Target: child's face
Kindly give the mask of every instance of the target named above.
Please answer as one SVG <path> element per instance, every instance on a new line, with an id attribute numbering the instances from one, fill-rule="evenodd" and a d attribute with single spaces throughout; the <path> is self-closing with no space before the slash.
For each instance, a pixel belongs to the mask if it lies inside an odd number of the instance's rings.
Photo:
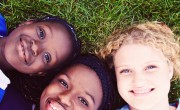
<path id="1" fill-rule="evenodd" d="M 131 108 L 142 109 L 148 109 L 155 107 L 157 108 L 159 105 L 164 103 L 164 102 L 168 103 L 168 94 L 170 87 L 170 79 L 172 78 L 173 72 L 173 68 L 172 66 L 162 53 L 162 52 L 157 49 L 147 46 L 140 44 L 127 44 L 129 45 L 124 45 L 120 48 L 118 50 L 114 57 L 114 61 L 116 76 L 117 80 L 118 90 L 123 99 L 129 104 Z"/>
<path id="2" fill-rule="evenodd" d="M 67 70 L 68 71 L 63 72 L 55 78 L 43 92 L 40 99 L 40 110 L 97 110 L 101 103 L 102 97 L 102 90 L 101 83 L 97 75 L 94 71 L 87 67 L 83 65 L 76 65 L 71 67 Z"/>
<path id="3" fill-rule="evenodd" d="M 67 32 L 61 25 L 53 23 L 43 22 L 39 22 L 37 23 L 26 23 L 26 25 L 19 26 L 19 27 L 12 31 L 8 37 L 7 36 L 7 41 L 5 45 L 4 50 L 5 57 L 10 65 L 11 65 L 17 70 L 24 73 L 33 73 L 42 72 L 53 67 L 54 66 L 63 61 L 70 52 L 72 43 L 71 45 L 70 37 Z"/>

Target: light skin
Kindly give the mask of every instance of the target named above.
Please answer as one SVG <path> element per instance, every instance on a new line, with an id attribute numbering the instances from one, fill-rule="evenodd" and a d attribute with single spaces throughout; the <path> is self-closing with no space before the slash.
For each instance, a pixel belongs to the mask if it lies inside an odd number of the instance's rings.
<path id="1" fill-rule="evenodd" d="M 71 45 L 70 37 L 68 33 L 64 28 L 63 26 L 57 23 L 41 22 L 35 23 L 32 21 L 28 21 L 18 27 L 9 34 L 9 36 L 4 38 L 0 39 L 1 46 L 0 47 L 0 54 L 2 54 L 0 58 L 1 62 L 1 68 L 7 69 L 7 70 L 11 69 L 15 69 L 23 73 L 31 74 L 34 73 L 43 72 L 54 67 L 55 66 L 60 62 L 62 62 L 69 54 L 70 53 L 72 44 Z M 5 64 L 5 66 L 2 65 Z"/>
<path id="2" fill-rule="evenodd" d="M 96 73 L 93 70 L 86 66 L 81 64 L 76 65 L 72 66 L 65 71 L 61 73 L 46 87 L 41 96 L 40 101 L 40 110 L 98 110 L 99 105 L 100 106 L 102 98 L 102 89 L 100 80 Z"/>
<path id="3" fill-rule="evenodd" d="M 117 81 L 118 89 L 119 93 L 125 101 L 129 104 L 130 108 L 130 110 L 175 110 L 175 108 L 170 106 L 169 107 L 168 95 L 170 88 L 170 81 L 173 75 L 173 66 L 171 62 L 165 57 L 161 51 L 155 48 L 154 48 L 140 44 L 126 44 L 128 45 L 123 45 L 119 48 L 114 57 L 114 62 Z"/>

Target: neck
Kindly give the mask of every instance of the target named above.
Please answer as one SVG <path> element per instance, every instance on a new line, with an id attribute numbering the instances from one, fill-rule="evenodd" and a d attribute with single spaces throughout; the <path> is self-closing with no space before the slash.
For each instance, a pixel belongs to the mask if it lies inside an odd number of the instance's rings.
<path id="1" fill-rule="evenodd" d="M 0 38 L 0 69 L 4 71 L 9 70 L 14 68 L 7 62 L 7 61 L 5 57 L 4 50 L 5 45 L 6 41 L 6 38 Z"/>
<path id="2" fill-rule="evenodd" d="M 168 97 L 166 98 L 162 99 L 164 100 L 159 101 L 159 103 L 153 105 L 152 107 L 143 109 L 137 109 L 131 106 L 130 105 L 130 110 L 176 110 L 176 108 L 169 105 Z"/>

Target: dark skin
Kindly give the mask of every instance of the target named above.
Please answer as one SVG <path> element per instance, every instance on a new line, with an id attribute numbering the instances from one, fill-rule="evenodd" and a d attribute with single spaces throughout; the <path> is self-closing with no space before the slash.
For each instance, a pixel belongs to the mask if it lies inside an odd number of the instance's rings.
<path id="1" fill-rule="evenodd" d="M 11 68 L 14 68 L 10 65 L 9 64 L 5 58 L 4 54 L 3 53 L 4 44 L 5 44 L 7 38 L 1 38 L 0 41 L 0 62 L 1 60 L 0 64 L 0 68 L 3 70 L 7 70 Z"/>
<path id="2" fill-rule="evenodd" d="M 96 72 L 88 67 L 82 64 L 77 64 L 72 66 L 71 66 L 64 71 L 63 72 L 59 72 L 58 74 L 52 81 L 45 89 L 42 94 L 40 100 L 40 110 L 52 110 L 53 107 L 57 109 L 58 110 L 97 110 L 99 107 L 102 101 L 103 94 L 101 82 Z"/>
<path id="3" fill-rule="evenodd" d="M 49 81 L 53 75 L 49 74 L 48 71 L 57 66 L 58 66 L 58 63 L 64 62 L 72 50 L 72 42 L 71 42 L 69 33 L 65 29 L 62 25 L 58 23 L 44 22 L 40 22 L 36 23 L 33 21 L 28 21 L 21 24 L 15 29 L 7 36 L 2 38 L 0 38 L 0 68 L 10 79 L 12 84 L 28 99 L 34 102 L 34 103 L 38 102 L 41 93 L 44 88 L 49 82 Z M 45 72 L 46 76 L 42 76 L 42 72 L 44 74 Z M 45 55 L 47 52 L 50 56 Z M 61 48 L 58 47 L 63 47 Z"/>
<path id="4" fill-rule="evenodd" d="M 15 29 L 6 37 L 0 39 L 0 55 L 1 53 L 0 60 L 0 67 L 3 71 L 10 70 L 17 70 L 22 73 L 30 74 L 37 73 L 41 73 L 51 69 L 58 65 L 59 62 L 63 62 L 64 58 L 65 60 L 72 50 L 71 49 L 72 43 L 71 45 L 70 37 L 68 33 L 64 28 L 62 25 L 55 23 L 43 22 L 39 22 L 35 23 L 32 21 L 27 21 Z"/>

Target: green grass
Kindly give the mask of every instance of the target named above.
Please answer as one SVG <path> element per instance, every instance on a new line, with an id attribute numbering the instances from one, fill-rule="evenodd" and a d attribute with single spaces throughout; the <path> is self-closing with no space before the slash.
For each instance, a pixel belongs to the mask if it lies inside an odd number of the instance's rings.
<path id="1" fill-rule="evenodd" d="M 28 19 L 36 18 L 41 17 L 47 14 L 53 15 L 57 15 L 65 19 L 69 22 L 74 25 L 77 32 L 78 37 L 81 39 L 83 47 L 83 52 L 94 52 L 95 48 L 97 49 L 102 46 L 106 38 L 114 29 L 119 28 L 123 29 L 132 24 L 136 22 L 153 21 L 155 20 L 164 22 L 173 29 L 176 34 L 180 35 L 180 0 L 25 0 L 4 0 L 4 2 L 1 2 L 0 8 L 0 12 L 6 17 L 7 21 L 8 27 L 15 27 L 19 23 Z M 179 88 L 180 83 L 178 81 L 174 81 L 172 86 L 173 90 L 170 96 L 173 101 L 173 97 L 180 97 L 180 86 Z"/>

